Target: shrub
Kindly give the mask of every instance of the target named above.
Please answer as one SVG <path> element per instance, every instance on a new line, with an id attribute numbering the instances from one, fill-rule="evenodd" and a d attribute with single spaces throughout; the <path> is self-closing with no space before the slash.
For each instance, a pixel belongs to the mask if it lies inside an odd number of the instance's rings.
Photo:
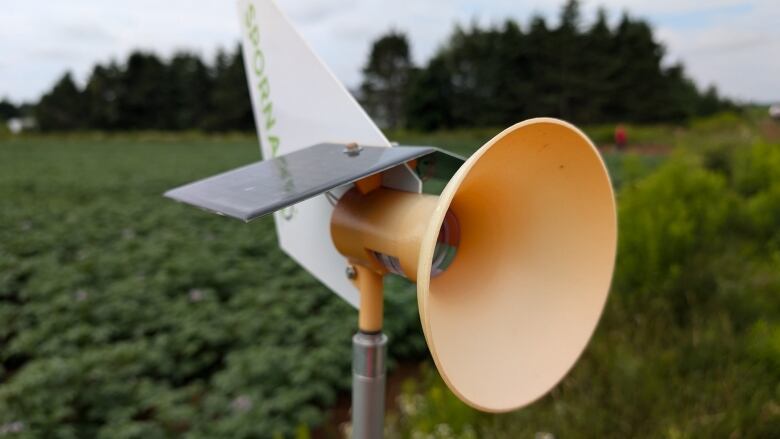
<path id="1" fill-rule="evenodd" d="M 715 250 L 723 235 L 728 229 L 731 210 L 735 205 L 735 201 L 728 189 L 724 177 L 703 168 L 687 157 L 679 157 L 663 165 L 655 174 L 622 191 L 618 199 L 619 213 L 619 239 L 618 268 L 615 279 L 616 289 L 632 292 L 632 294 L 662 294 L 666 291 L 678 291 L 687 272 L 701 268 L 696 266 L 697 258 L 702 252 Z"/>

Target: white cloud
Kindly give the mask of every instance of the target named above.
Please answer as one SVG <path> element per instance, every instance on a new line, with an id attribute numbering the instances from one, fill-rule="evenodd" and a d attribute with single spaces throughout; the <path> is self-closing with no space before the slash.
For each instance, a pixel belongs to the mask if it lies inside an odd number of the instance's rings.
<path id="1" fill-rule="evenodd" d="M 741 2 L 742 8 L 735 8 L 733 13 L 713 15 L 706 25 L 687 28 L 683 26 L 673 27 L 658 24 L 658 37 L 666 43 L 671 57 L 684 63 L 689 74 L 701 85 L 715 84 L 724 95 L 744 100 L 755 100 L 765 102 L 780 101 L 780 3 L 767 1 Z"/>
<path id="2" fill-rule="evenodd" d="M 16 99 L 35 99 L 66 70 L 72 70 L 83 80 L 95 62 L 124 58 L 134 48 L 150 49 L 167 56 L 177 49 L 188 49 L 212 57 L 218 47 L 231 47 L 238 40 L 239 30 L 235 1 L 227 0 L 71 0 L 67 2 L 17 2 L 0 15 L 0 97 L 6 95 Z M 659 37 L 667 46 L 670 60 L 682 60 L 691 75 L 702 85 L 713 83 L 726 95 L 742 99 L 780 100 L 780 3 L 775 0 L 738 1 L 733 0 L 584 0 L 585 17 L 592 17 L 598 4 L 606 6 L 614 21 L 625 8 L 635 16 L 646 17 L 657 27 Z M 511 17 L 525 24 L 533 12 L 541 12 L 553 21 L 564 0 L 493 0 L 489 2 L 469 0 L 285 0 L 279 4 L 314 48 L 348 86 L 354 86 L 360 81 L 360 68 L 365 61 L 371 40 L 392 28 L 407 32 L 413 45 L 413 56 L 418 63 L 424 62 L 450 34 L 455 23 L 497 23 Z"/>

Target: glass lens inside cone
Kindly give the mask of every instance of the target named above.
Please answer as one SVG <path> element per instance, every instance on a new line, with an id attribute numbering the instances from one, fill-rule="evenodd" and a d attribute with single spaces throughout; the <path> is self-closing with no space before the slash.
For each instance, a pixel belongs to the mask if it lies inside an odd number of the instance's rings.
<path id="1" fill-rule="evenodd" d="M 459 225 L 457 218 L 452 211 L 448 211 L 446 214 L 438 235 L 437 241 L 435 246 L 431 270 L 431 276 L 433 277 L 442 273 L 450 266 L 454 259 L 457 252 L 457 247 L 459 243 L 460 232 Z"/>
<path id="2" fill-rule="evenodd" d="M 405 273 L 404 273 L 398 258 L 393 256 L 388 255 L 375 251 L 371 251 L 371 252 L 375 259 L 391 273 L 405 277 L 406 277 Z"/>

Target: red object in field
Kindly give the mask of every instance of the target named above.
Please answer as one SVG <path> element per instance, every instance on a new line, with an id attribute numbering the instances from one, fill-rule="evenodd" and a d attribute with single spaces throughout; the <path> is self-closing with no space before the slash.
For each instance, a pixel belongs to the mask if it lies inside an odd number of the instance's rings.
<path id="1" fill-rule="evenodd" d="M 619 149 L 624 149 L 627 143 L 627 133 L 625 127 L 621 124 L 616 126 L 614 137 L 616 146 Z"/>

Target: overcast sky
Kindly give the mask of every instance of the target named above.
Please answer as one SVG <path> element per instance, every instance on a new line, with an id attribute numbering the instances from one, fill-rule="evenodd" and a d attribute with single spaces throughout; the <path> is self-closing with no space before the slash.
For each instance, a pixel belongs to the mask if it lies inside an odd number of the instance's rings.
<path id="1" fill-rule="evenodd" d="M 105 62 L 111 59 L 123 60 L 131 50 L 141 48 L 167 56 L 179 49 L 187 49 L 212 58 L 218 47 L 232 47 L 239 37 L 239 25 L 235 2 L 231 0 L 113 0 L 23 1 L 3 0 L 0 16 L 0 98 L 9 97 L 15 101 L 37 99 L 65 70 L 72 70 L 80 81 L 84 81 L 95 62 Z M 583 4 L 584 15 L 589 22 L 599 5 L 605 6 L 614 22 L 623 10 L 650 21 L 656 28 L 658 37 L 667 47 L 667 61 L 683 61 L 688 73 L 701 87 L 714 83 L 724 95 L 741 100 L 780 101 L 780 0 L 585 0 Z M 352 88 L 360 82 L 360 67 L 365 60 L 372 40 L 392 28 L 406 32 L 410 37 L 415 61 L 422 64 L 450 34 L 455 23 L 496 23 L 512 17 L 525 26 L 533 13 L 541 13 L 554 22 L 564 0 L 281 0 L 281 7 L 313 47 L 347 85 Z"/>

